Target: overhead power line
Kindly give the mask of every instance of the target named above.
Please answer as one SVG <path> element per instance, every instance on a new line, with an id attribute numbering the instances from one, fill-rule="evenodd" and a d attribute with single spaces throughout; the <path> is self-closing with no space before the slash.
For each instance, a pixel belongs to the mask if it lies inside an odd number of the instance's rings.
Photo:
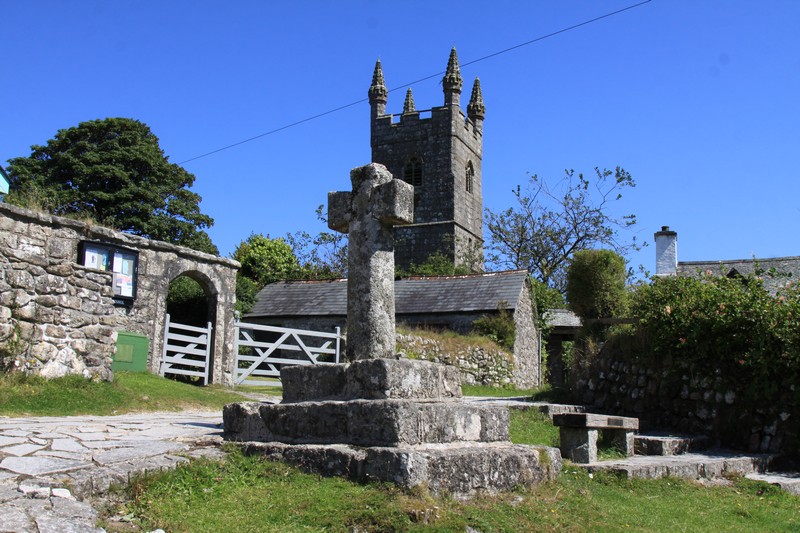
<path id="1" fill-rule="evenodd" d="M 463 68 L 535 43 L 617 15 L 651 2 L 653 0 L 643 0 L 643 1 L 561 29 L 495 52 L 470 61 L 460 63 Z M 256 140 L 302 124 L 366 102 L 368 98 L 364 98 L 276 128 L 260 134 L 179 162 L 179 166 Z M 398 86 L 388 90 L 391 93 L 443 75 L 446 71 L 441 71 Z"/>

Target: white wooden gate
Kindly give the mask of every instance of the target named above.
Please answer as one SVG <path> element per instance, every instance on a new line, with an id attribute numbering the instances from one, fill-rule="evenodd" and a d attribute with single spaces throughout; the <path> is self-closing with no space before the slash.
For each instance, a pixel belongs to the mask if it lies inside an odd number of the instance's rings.
<path id="1" fill-rule="evenodd" d="M 280 366 L 285 365 L 338 364 L 340 357 L 340 328 L 336 327 L 336 333 L 330 333 L 248 323 L 237 322 L 235 350 L 236 357 L 234 385 L 281 385 L 277 381 L 263 379 L 280 377 Z"/>
<path id="2" fill-rule="evenodd" d="M 211 363 L 211 335 L 212 329 L 211 322 L 204 328 L 172 322 L 168 313 L 166 319 L 160 375 L 165 376 L 169 374 L 199 377 L 203 379 L 203 385 L 208 385 Z"/>

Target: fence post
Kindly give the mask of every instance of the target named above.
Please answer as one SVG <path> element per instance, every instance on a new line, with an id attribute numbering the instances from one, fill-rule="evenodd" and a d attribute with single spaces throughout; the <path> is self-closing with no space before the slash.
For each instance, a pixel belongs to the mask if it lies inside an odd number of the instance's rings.
<path id="1" fill-rule="evenodd" d="M 169 313 L 167 313 L 165 322 L 164 331 L 162 339 L 162 357 L 159 372 L 162 377 L 165 376 L 167 350 L 169 329 L 171 318 Z"/>
<path id="2" fill-rule="evenodd" d="M 209 381 L 209 374 L 211 366 L 211 358 L 212 327 L 212 323 L 207 321 L 206 342 L 205 371 L 204 382 L 204 386 L 207 386 Z"/>
<path id="3" fill-rule="evenodd" d="M 340 361 L 340 354 L 341 328 L 337 326 L 335 329 L 336 331 L 336 343 L 335 362 L 337 365 Z"/>

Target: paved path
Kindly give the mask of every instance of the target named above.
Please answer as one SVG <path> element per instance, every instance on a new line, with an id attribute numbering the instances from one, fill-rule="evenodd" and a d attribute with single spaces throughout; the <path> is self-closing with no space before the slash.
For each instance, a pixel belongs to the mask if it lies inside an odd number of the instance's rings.
<path id="1" fill-rule="evenodd" d="M 220 456 L 219 444 L 222 439 L 221 411 L 210 412 L 144 413 L 105 417 L 91 416 L 16 418 L 0 417 L 0 532 L 74 532 L 95 531 L 96 511 L 85 499 L 103 495 L 112 483 L 126 483 L 132 475 L 143 471 L 173 467 L 191 457 Z"/>

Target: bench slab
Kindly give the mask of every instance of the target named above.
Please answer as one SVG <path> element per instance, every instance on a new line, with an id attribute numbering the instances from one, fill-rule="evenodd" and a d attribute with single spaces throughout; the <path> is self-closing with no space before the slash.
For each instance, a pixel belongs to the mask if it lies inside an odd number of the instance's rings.
<path id="1" fill-rule="evenodd" d="M 638 430 L 639 426 L 639 422 L 638 418 L 614 416 L 608 415 L 589 413 L 562 413 L 553 416 L 553 424 L 556 426 L 574 428 L 599 429 L 622 429 L 632 431 Z"/>

